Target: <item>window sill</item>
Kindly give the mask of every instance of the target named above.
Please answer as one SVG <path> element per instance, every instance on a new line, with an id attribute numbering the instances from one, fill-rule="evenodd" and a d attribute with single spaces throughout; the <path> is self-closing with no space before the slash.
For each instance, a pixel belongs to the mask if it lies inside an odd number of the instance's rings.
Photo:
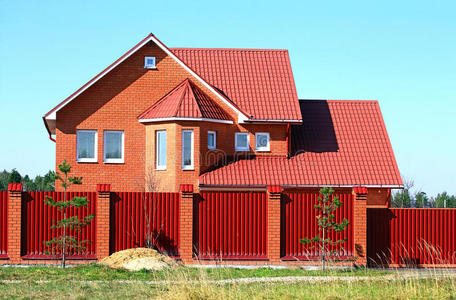
<path id="1" fill-rule="evenodd" d="M 144 69 L 151 70 L 157 70 L 157 67 L 148 67 L 144 66 Z"/>
<path id="2" fill-rule="evenodd" d="M 104 164 L 124 164 L 124 161 L 103 161 Z"/>
<path id="3" fill-rule="evenodd" d="M 196 169 L 192 168 L 184 168 L 181 170 L 186 171 L 193 171 Z"/>
<path id="4" fill-rule="evenodd" d="M 164 168 L 156 168 L 153 170 L 158 171 L 165 171 L 168 169 Z"/>
<path id="5" fill-rule="evenodd" d="M 252 150 L 248 149 L 235 149 L 236 152 L 249 152 Z"/>
<path id="6" fill-rule="evenodd" d="M 76 160 L 77 163 L 84 163 L 93 164 L 97 164 L 98 162 L 99 161 L 93 160 L 94 161 L 88 160 Z"/>

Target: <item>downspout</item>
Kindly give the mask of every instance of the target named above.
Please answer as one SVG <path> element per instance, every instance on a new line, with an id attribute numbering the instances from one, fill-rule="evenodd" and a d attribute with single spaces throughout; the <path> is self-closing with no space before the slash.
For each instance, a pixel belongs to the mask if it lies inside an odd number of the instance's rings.
<path id="1" fill-rule="evenodd" d="M 49 135 L 49 139 L 55 143 L 56 141 L 57 140 L 53 139 L 50 131 L 46 121 L 45 118 L 46 117 L 42 117 L 44 123 Z"/>

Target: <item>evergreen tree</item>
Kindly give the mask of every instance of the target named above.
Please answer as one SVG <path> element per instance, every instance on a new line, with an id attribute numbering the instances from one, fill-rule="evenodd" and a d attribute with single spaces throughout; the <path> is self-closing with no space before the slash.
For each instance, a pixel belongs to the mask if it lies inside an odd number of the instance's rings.
<path id="1" fill-rule="evenodd" d="M 415 196 L 415 201 L 414 199 L 415 205 L 415 207 L 420 208 L 424 208 L 429 207 L 429 200 L 427 194 L 423 192 L 418 192 Z"/>
<path id="2" fill-rule="evenodd" d="M 437 208 L 456 208 L 456 198 L 454 195 L 450 196 L 447 192 L 443 192 L 438 194 L 435 199 L 435 204 Z"/>
<path id="3" fill-rule="evenodd" d="M 325 265 L 326 257 L 332 252 L 332 248 L 338 244 L 346 241 L 348 239 L 342 239 L 334 241 L 328 236 L 332 232 L 339 232 L 345 229 L 349 223 L 345 218 L 340 224 L 335 221 L 335 212 L 342 204 L 337 196 L 333 196 L 334 190 L 328 186 L 320 190 L 320 195 L 318 199 L 318 203 L 314 206 L 316 210 L 317 214 L 316 218 L 320 233 L 316 236 L 312 238 L 306 237 L 300 240 L 301 243 L 306 244 L 317 243 L 319 248 L 321 264 L 322 264 L 322 269 L 325 270 Z"/>
<path id="4" fill-rule="evenodd" d="M 9 175 L 8 178 L 8 183 L 21 183 L 22 178 L 19 172 L 15 169 L 13 169 Z"/>
<path id="5" fill-rule="evenodd" d="M 67 210 L 72 207 L 76 208 L 87 207 L 88 201 L 86 197 L 74 197 L 68 201 L 66 191 L 73 184 L 78 185 L 82 184 L 82 177 L 72 177 L 68 175 L 71 171 L 71 167 L 65 160 L 58 167 L 61 173 L 56 172 L 55 176 L 55 180 L 59 180 L 64 190 L 64 197 L 63 201 L 54 201 L 53 197 L 46 196 L 45 203 L 50 206 L 55 207 L 62 213 L 62 219 L 56 222 L 54 219 L 51 228 L 56 228 L 60 229 L 60 235 L 48 241 L 44 242 L 46 246 L 50 248 L 52 252 L 61 252 L 62 256 L 62 260 L 61 264 L 64 269 L 65 265 L 66 253 L 69 250 L 79 251 L 86 249 L 85 245 L 90 241 L 85 240 L 79 241 L 74 236 L 84 228 L 89 225 L 94 217 L 93 214 L 80 219 L 78 216 L 68 217 L 67 219 Z M 68 228 L 73 231 L 73 236 L 66 232 Z"/>

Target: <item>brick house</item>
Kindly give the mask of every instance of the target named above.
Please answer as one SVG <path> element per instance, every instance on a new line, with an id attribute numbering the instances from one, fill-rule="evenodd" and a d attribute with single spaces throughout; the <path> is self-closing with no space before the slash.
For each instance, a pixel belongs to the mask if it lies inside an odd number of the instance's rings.
<path id="1" fill-rule="evenodd" d="M 386 205 L 390 189 L 403 187 L 400 175 L 377 101 L 299 100 L 297 94 L 287 50 L 254 49 L 226 49 L 168 48 L 151 33 L 115 62 L 46 114 L 43 119 L 51 139 L 56 142 L 56 163 L 66 160 L 72 164 L 74 173 L 84 178 L 84 184 L 75 188 L 82 190 L 94 190 L 97 183 L 110 183 L 113 190 L 142 191 L 146 190 L 177 191 L 180 184 L 192 184 L 196 190 L 211 189 L 264 189 L 269 185 L 279 185 L 286 189 L 314 189 L 326 185 L 349 189 L 360 185 L 368 188 L 368 205 Z"/>

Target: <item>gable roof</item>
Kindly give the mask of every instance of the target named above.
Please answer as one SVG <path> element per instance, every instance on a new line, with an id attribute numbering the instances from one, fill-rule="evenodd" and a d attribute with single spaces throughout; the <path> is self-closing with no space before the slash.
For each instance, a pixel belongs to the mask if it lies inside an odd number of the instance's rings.
<path id="1" fill-rule="evenodd" d="M 242 122 L 248 118 L 247 114 L 241 110 L 238 106 L 228 99 L 219 91 L 203 79 L 170 51 L 162 42 L 151 33 L 144 39 L 128 51 L 112 64 L 105 69 L 76 91 L 43 116 L 43 120 L 50 135 L 55 133 L 55 127 L 56 113 L 66 105 L 104 76 L 147 43 L 151 41 L 161 48 L 164 52 L 172 58 L 192 75 L 197 80 L 201 82 L 212 93 L 238 114 L 239 122 Z"/>
<path id="2" fill-rule="evenodd" d="M 291 129 L 291 158 L 262 156 L 239 160 L 201 175 L 199 179 L 201 186 L 260 186 L 271 185 L 294 186 L 322 186 L 326 185 L 339 186 L 380 186 L 401 188 L 403 185 L 379 106 L 377 101 L 352 101 L 300 100 L 300 107 L 303 117 L 303 124 L 298 126 L 293 125 Z"/>
<path id="3" fill-rule="evenodd" d="M 254 49 L 214 49 L 192 48 L 170 48 L 173 53 L 211 84 L 218 89 L 243 110 L 252 116 L 248 121 L 287 121 L 295 123 L 300 123 L 302 119 L 289 57 L 288 50 Z"/>
<path id="4" fill-rule="evenodd" d="M 196 120 L 229 123 L 233 123 L 229 115 L 225 112 L 208 96 L 188 79 L 186 79 L 152 106 L 143 112 L 138 118 L 140 122 L 151 122 L 167 120 Z"/>

